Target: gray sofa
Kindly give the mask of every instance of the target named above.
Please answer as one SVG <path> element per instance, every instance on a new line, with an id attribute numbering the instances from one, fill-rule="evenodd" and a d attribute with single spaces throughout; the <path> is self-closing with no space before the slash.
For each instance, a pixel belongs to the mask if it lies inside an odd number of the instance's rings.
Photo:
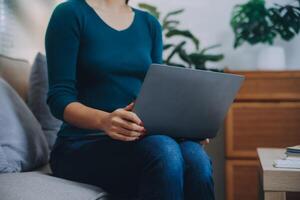
<path id="1" fill-rule="evenodd" d="M 90 185 L 79 183 L 58 178 L 51 175 L 51 171 L 48 165 L 46 165 L 34 171 L 26 172 L 8 173 L 0 174 L 0 199 L 3 200 L 101 200 L 114 199 L 101 189 L 101 188 Z M 27 61 L 0 56 L 0 77 L 7 81 L 17 92 L 24 100 L 26 102 L 28 91 L 28 83 L 31 65 Z"/>
<path id="2" fill-rule="evenodd" d="M 43 167 L 45 168 L 30 172 L 12 173 L 0 174 L 0 199 L 3 200 L 107 200 L 108 196 L 102 189 L 94 186 L 89 185 L 66 180 L 58 178 L 51 176 L 48 166 Z"/>

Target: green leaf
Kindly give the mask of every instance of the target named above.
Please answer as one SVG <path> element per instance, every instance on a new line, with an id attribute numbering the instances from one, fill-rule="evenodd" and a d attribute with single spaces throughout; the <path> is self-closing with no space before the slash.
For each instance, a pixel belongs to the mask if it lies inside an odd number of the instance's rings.
<path id="1" fill-rule="evenodd" d="M 167 15 L 163 18 L 163 22 L 167 21 L 170 16 L 178 15 L 179 14 L 183 12 L 184 10 L 185 9 L 180 9 L 178 10 L 172 11 L 166 14 Z"/>
<path id="2" fill-rule="evenodd" d="M 184 30 L 172 29 L 167 32 L 165 36 L 168 38 L 175 36 L 182 36 L 192 40 L 197 50 L 198 48 L 199 50 L 199 40 L 188 30 Z"/>
<path id="3" fill-rule="evenodd" d="M 193 59 L 193 62 L 197 63 L 199 61 L 204 61 L 202 60 L 216 62 L 221 60 L 225 57 L 224 56 L 223 54 L 219 54 L 211 55 L 213 54 L 208 54 L 204 55 L 206 54 L 196 53 L 191 53 L 189 56 L 192 61 Z"/>
<path id="4" fill-rule="evenodd" d="M 160 15 L 160 14 L 157 9 L 157 7 L 151 5 L 146 3 L 140 3 L 138 4 L 139 8 L 146 10 L 151 14 L 158 19 L 159 19 Z"/>
<path id="5" fill-rule="evenodd" d="M 172 66 L 174 66 L 186 68 L 186 66 L 184 66 L 184 65 L 179 63 L 169 62 L 164 61 L 165 64 Z"/>
<path id="6" fill-rule="evenodd" d="M 173 15 L 177 15 L 183 12 L 185 10 L 183 9 L 177 9 L 179 10 L 172 11 L 168 13 L 165 17 L 165 19 L 166 19 L 171 16 Z"/>
<path id="7" fill-rule="evenodd" d="M 192 64 L 192 61 L 189 56 L 184 49 L 180 48 L 182 49 L 179 49 L 178 53 L 180 58 L 185 62 L 187 63 L 190 68 Z"/>
<path id="8" fill-rule="evenodd" d="M 273 24 L 273 28 L 277 34 L 279 34 L 281 38 L 287 41 L 291 40 L 293 38 L 299 33 L 300 27 L 300 7 L 298 7 L 291 5 L 282 6 L 275 3 L 275 7 L 269 9 L 269 17 Z"/>
<path id="9" fill-rule="evenodd" d="M 202 49 L 200 53 L 202 53 L 202 54 L 209 50 L 222 46 L 219 44 L 215 44 L 217 45 L 213 45 Z"/>
<path id="10" fill-rule="evenodd" d="M 198 53 L 192 53 L 188 55 L 197 69 L 205 69 L 205 64 L 207 61 L 216 62 L 217 62 L 223 59 L 224 57 L 224 55 L 222 54 L 218 54 L 214 55 Z"/>
<path id="11" fill-rule="evenodd" d="M 265 5 L 265 0 L 251 0 L 244 4 L 236 5 L 232 11 L 230 24 L 234 33 L 235 37 L 234 46 L 236 48 L 241 45 L 245 42 L 247 42 L 252 45 L 259 43 L 272 43 L 276 36 L 276 34 L 274 30 L 273 25 L 269 17 L 269 12 Z"/>
<path id="12" fill-rule="evenodd" d="M 177 53 L 179 52 L 182 47 L 186 44 L 186 41 L 183 41 L 181 42 L 177 45 L 175 47 L 171 52 L 168 57 L 167 56 L 166 62 L 170 62 L 171 58 Z"/>
<path id="13" fill-rule="evenodd" d="M 214 55 L 204 55 L 207 61 L 216 62 L 220 61 L 224 59 L 224 55 L 222 54 L 218 54 Z"/>
<path id="14" fill-rule="evenodd" d="M 163 49 L 166 50 L 174 46 L 173 44 L 164 44 Z"/>
<path id="15" fill-rule="evenodd" d="M 174 29 L 181 23 L 177 20 L 171 20 L 169 21 L 164 21 L 163 24 L 163 29 Z"/>

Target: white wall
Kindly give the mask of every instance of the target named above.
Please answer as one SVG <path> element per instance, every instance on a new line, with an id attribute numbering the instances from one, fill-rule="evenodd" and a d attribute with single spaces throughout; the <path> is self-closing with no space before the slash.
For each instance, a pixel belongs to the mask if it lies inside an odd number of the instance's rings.
<path id="1" fill-rule="evenodd" d="M 50 0 L 0 0 L 0 53 L 9 56 L 19 58 L 25 58 L 31 62 L 38 51 L 44 51 L 44 36 L 48 20 L 53 8 L 54 2 Z"/>

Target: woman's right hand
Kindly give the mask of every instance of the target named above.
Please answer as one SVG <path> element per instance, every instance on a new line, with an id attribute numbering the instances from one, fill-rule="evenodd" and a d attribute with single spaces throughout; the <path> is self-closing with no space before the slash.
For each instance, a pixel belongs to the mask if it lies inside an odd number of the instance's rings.
<path id="1" fill-rule="evenodd" d="M 111 113 L 109 113 L 104 117 L 102 127 L 106 134 L 112 138 L 117 140 L 128 141 L 133 141 L 138 139 L 145 134 L 146 130 L 145 129 L 142 125 L 142 121 L 141 120 L 135 113 L 131 111 L 133 109 L 134 103 L 132 103 L 125 107 L 126 108 L 121 108 L 117 109 Z"/>

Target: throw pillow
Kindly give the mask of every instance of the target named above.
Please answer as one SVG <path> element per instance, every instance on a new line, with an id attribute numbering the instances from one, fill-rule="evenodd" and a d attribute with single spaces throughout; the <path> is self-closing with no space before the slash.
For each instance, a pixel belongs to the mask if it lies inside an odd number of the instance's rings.
<path id="1" fill-rule="evenodd" d="M 44 133 L 48 142 L 49 148 L 52 149 L 54 143 L 56 138 L 57 133 L 62 123 L 61 121 L 57 119 L 52 115 L 46 102 L 48 87 L 48 81 L 47 68 L 46 57 L 40 53 L 38 53 L 33 64 L 29 80 L 28 103 L 29 107 L 41 125 Z"/>
<path id="2" fill-rule="evenodd" d="M 0 78 L 0 128 L 0 173 L 16 172 L 25 171 L 29 171 L 45 164 L 48 162 L 49 152 L 46 139 L 42 132 L 41 126 L 38 122 L 25 103 L 12 87 L 7 82 Z"/>

